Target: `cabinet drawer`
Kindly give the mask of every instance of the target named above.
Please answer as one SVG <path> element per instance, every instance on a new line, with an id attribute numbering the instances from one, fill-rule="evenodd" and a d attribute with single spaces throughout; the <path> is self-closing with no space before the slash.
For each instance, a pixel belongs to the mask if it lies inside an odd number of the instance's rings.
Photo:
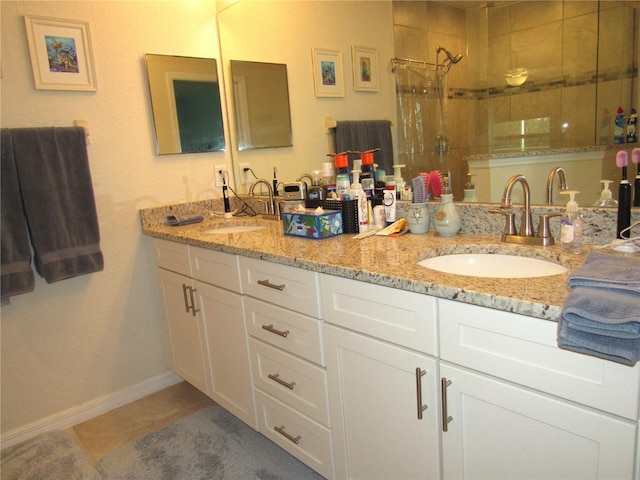
<path id="1" fill-rule="evenodd" d="M 320 275 L 321 293 L 325 321 L 393 343 L 432 355 L 437 356 L 436 300 L 431 297 L 401 290 L 328 275 Z"/>
<path id="2" fill-rule="evenodd" d="M 324 425 L 329 427 L 326 371 L 321 368 L 306 361 L 277 349 L 255 339 L 250 339 L 250 351 L 254 386 L 270 394 L 290 406 Z"/>
<path id="3" fill-rule="evenodd" d="M 154 238 L 153 241 L 153 249 L 156 266 L 162 268 L 191 277 L 191 272 L 189 258 L 188 245 L 176 242 Z"/>
<path id="4" fill-rule="evenodd" d="M 239 272 L 239 265 L 238 256 L 231 254 L 189 245 L 189 254 L 192 274 L 195 279 L 223 288 L 236 292 L 241 293 L 241 288 Z"/>
<path id="5" fill-rule="evenodd" d="M 253 336 L 293 354 L 300 356 L 320 365 L 325 366 L 324 350 L 321 342 L 322 334 L 322 322 L 316 319 L 245 296 L 245 317 L 248 333 Z"/>
<path id="6" fill-rule="evenodd" d="M 333 462 L 331 441 L 329 429 L 311 420 L 290 408 L 281 402 L 256 389 L 256 397 L 258 416 L 259 432 L 297 458 L 308 466 L 327 478 L 334 478 L 333 471 Z"/>
<path id="7" fill-rule="evenodd" d="M 557 323 L 497 310 L 446 300 L 439 300 L 440 346 L 442 359 L 480 371 L 586 405 L 634 420 L 638 420 L 638 393 L 640 389 L 640 366 L 630 367 L 605 360 L 560 349 L 557 345 Z"/>
<path id="8" fill-rule="evenodd" d="M 240 264 L 242 279 L 242 285 L 244 293 L 289 309 L 319 318 L 322 317 L 320 307 L 319 297 L 318 274 L 314 272 L 246 257 L 240 257 Z"/>

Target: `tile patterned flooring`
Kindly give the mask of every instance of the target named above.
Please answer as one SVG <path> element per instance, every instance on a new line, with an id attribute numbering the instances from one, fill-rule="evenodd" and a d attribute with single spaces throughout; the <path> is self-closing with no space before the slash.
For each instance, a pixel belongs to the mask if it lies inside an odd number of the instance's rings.
<path id="1" fill-rule="evenodd" d="M 186 382 L 181 382 L 136 401 L 118 408 L 70 428 L 67 430 L 85 450 L 92 459 L 96 463 L 107 453 L 143 436 L 156 431 L 169 424 L 187 415 L 214 404 L 213 400 Z"/>

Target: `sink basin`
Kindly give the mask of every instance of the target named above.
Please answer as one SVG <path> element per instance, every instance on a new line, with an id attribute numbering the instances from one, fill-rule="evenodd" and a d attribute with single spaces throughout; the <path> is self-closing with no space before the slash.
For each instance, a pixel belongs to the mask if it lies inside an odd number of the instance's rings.
<path id="1" fill-rule="evenodd" d="M 504 254 L 482 253 L 464 253 L 460 254 L 447 254 L 425 259 L 417 263 L 421 266 L 442 272 L 469 276 L 491 278 L 527 278 L 549 276 L 568 272 L 567 268 L 556 263 L 540 259 Z"/>
<path id="2" fill-rule="evenodd" d="M 255 231 L 260 230 L 267 228 L 265 226 L 257 225 L 237 225 L 233 226 L 227 226 L 209 229 L 204 231 L 203 233 L 212 234 L 217 234 L 240 233 Z"/>

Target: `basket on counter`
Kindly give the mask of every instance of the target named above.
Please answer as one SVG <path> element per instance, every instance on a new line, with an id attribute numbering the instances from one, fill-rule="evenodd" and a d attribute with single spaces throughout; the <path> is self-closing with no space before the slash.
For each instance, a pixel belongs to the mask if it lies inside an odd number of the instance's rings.
<path id="1" fill-rule="evenodd" d="M 330 199 L 318 200 L 305 199 L 305 208 L 316 208 L 319 206 L 327 210 L 342 210 L 342 215 L 343 233 L 359 233 L 358 221 L 357 200 L 334 200 Z"/>

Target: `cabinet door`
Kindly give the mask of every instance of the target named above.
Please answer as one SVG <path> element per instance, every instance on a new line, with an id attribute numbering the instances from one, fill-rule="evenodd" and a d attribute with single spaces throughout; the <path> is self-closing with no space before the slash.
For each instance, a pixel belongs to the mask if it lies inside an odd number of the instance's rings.
<path id="1" fill-rule="evenodd" d="M 241 295 L 198 281 L 194 281 L 198 306 L 204 325 L 210 370 L 210 397 L 228 411 L 253 428 L 257 428 L 248 349 L 248 340 L 244 322 L 244 313 Z"/>
<path id="2" fill-rule="evenodd" d="M 450 381 L 443 396 L 443 410 L 450 419 L 442 434 L 444 479 L 506 478 L 511 479 L 604 479 L 633 478 L 636 426 L 633 422 L 592 410 L 474 372 L 441 362 L 440 371 L 442 378 Z"/>
<path id="3" fill-rule="evenodd" d="M 340 479 L 407 479 L 440 478 L 438 391 L 438 377 L 435 359 L 403 348 L 333 326 L 326 325 L 326 338 L 332 436 L 335 451 L 336 477 Z"/>
<path id="4" fill-rule="evenodd" d="M 193 298 L 189 290 L 192 286 L 192 279 L 158 267 L 157 272 L 161 293 L 162 309 L 168 336 L 172 369 L 179 376 L 202 391 L 208 394 L 207 379 L 209 375 L 204 333 L 200 316 L 193 311 L 192 304 Z"/>

